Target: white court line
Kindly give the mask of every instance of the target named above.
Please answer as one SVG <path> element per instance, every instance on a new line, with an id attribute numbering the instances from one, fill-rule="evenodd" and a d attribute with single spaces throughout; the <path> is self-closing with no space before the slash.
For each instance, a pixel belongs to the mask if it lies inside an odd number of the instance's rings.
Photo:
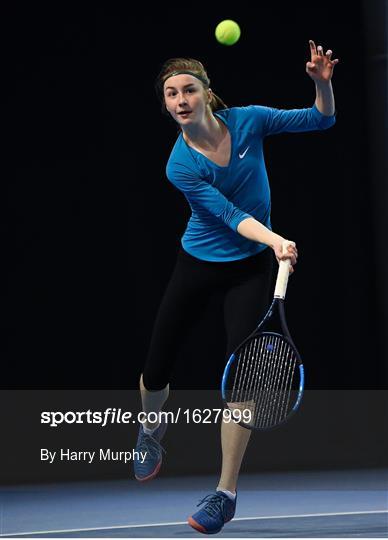
<path id="1" fill-rule="evenodd" d="M 30 535 L 62 533 L 81 532 L 105 530 L 112 530 L 152 527 L 156 527 L 180 525 L 187 525 L 187 521 L 181 521 L 179 522 L 167 522 L 163 523 L 141 524 L 135 525 L 131 524 L 127 525 L 109 526 L 88 528 L 66 529 L 60 530 L 38 531 L 29 532 L 9 533 L 0 534 L 0 537 L 10 537 Z M 332 516 L 359 515 L 388 513 L 388 509 L 382 510 L 356 511 L 347 512 L 325 513 L 304 514 L 263 516 L 250 517 L 234 518 L 233 522 L 239 521 L 258 520 L 282 519 L 293 518 L 321 517 Z"/>

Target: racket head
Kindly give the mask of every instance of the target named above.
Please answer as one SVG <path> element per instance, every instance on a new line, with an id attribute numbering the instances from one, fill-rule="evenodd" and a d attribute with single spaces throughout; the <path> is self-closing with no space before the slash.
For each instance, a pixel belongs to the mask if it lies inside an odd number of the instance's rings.
<path id="1" fill-rule="evenodd" d="M 262 430 L 272 429 L 288 421 L 300 406 L 304 389 L 304 368 L 299 354 L 289 335 L 268 331 L 263 331 L 251 334 L 236 350 L 230 357 L 223 374 L 221 391 L 224 404 L 231 412 L 232 420 L 249 429 Z"/>

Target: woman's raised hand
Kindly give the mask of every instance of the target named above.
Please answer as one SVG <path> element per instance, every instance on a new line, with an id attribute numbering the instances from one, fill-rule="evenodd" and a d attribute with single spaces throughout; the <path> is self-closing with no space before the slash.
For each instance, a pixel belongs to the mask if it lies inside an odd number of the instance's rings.
<path id="1" fill-rule="evenodd" d="M 322 46 L 316 47 L 315 42 L 309 39 L 311 58 L 311 60 L 306 63 L 306 71 L 313 80 L 317 82 L 329 82 L 332 78 L 334 66 L 340 61 L 337 59 L 331 60 L 332 52 L 329 48 L 324 55 Z"/>

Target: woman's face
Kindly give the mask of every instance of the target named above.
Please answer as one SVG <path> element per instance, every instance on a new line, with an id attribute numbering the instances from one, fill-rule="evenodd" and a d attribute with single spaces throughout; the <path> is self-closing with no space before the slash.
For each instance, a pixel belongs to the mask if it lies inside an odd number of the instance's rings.
<path id="1" fill-rule="evenodd" d="M 166 108 L 176 122 L 182 126 L 187 125 L 201 121 L 205 117 L 208 105 L 211 99 L 211 90 L 205 90 L 201 82 L 194 76 L 187 74 L 180 74 L 168 78 L 164 84 L 164 97 Z"/>

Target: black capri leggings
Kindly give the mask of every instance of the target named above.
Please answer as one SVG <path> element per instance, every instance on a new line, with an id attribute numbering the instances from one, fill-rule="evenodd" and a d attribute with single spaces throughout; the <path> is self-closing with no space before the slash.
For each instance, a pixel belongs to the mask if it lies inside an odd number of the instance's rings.
<path id="1" fill-rule="evenodd" d="M 156 391 L 166 387 L 169 382 L 179 348 L 191 324 L 201 316 L 211 296 L 218 291 L 223 294 L 224 320 L 227 338 L 227 359 L 239 344 L 259 323 L 268 305 L 270 289 L 272 284 L 274 255 L 269 247 L 256 255 L 236 261 L 220 262 L 212 262 L 204 261 L 192 256 L 180 247 L 174 270 L 159 308 L 154 326 L 147 358 L 143 372 L 143 383 L 146 389 Z"/>

